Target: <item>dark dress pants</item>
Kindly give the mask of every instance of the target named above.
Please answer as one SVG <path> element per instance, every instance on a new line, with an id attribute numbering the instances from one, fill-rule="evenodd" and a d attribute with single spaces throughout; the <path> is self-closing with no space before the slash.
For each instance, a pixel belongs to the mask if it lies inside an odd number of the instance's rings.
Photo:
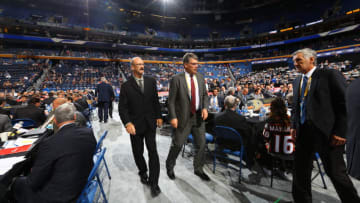
<path id="1" fill-rule="evenodd" d="M 149 180 L 150 184 L 155 185 L 159 184 L 158 183 L 159 176 L 160 172 L 160 166 L 159 159 L 157 151 L 156 142 L 156 131 L 149 128 L 146 128 L 145 132 L 139 132 L 138 131 L 136 135 L 130 135 L 131 142 L 133 154 L 135 161 L 136 164 L 139 170 L 139 175 L 147 173 L 147 167 L 146 162 L 143 156 L 144 150 L 144 138 L 147 149 L 149 158 Z"/>
<path id="2" fill-rule="evenodd" d="M 205 123 L 202 119 L 200 110 L 198 112 L 189 118 L 189 120 L 184 128 L 179 128 L 175 129 L 175 133 L 174 134 L 169 152 L 166 163 L 167 170 L 172 170 L 176 164 L 176 160 L 180 152 L 190 133 L 192 134 L 194 140 L 194 144 L 195 154 L 193 163 L 194 167 L 194 171 L 202 173 L 203 171 L 204 160 L 205 152 L 206 141 L 205 136 Z"/>
<path id="3" fill-rule="evenodd" d="M 312 202 L 311 185 L 311 179 L 314 156 L 315 152 L 319 153 L 322 162 L 327 175 L 331 180 L 340 198 L 343 203 L 360 202 L 360 199 L 354 186 L 346 172 L 346 167 L 343 156 L 344 146 L 330 146 L 330 141 L 313 125 L 306 123 L 299 128 L 299 135 L 297 135 L 295 155 L 293 179 L 293 188 L 292 190 L 294 201 L 298 203 L 308 203 Z"/>
<path id="4" fill-rule="evenodd" d="M 26 177 L 17 177 L 12 186 L 13 195 L 16 202 L 23 203 L 39 203 L 44 202 L 39 196 L 39 195 L 34 192 L 28 184 L 26 179 L 28 178 Z"/>
<path id="5" fill-rule="evenodd" d="M 108 119 L 109 103 L 110 102 L 98 102 L 98 114 L 100 121 L 105 121 L 105 123 Z"/>

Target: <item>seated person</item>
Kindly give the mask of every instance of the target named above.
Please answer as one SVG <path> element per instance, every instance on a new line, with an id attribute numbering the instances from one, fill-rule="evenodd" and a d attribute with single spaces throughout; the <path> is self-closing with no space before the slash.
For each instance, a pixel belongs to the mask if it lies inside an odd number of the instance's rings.
<path id="1" fill-rule="evenodd" d="M 34 127 L 37 127 L 44 123 L 46 119 L 46 116 L 44 112 L 45 111 L 38 107 L 40 107 L 40 99 L 36 97 L 32 97 L 29 101 L 27 106 L 15 109 L 14 114 L 14 119 L 23 119 L 27 118 L 28 119 L 32 119 L 34 122 L 35 120 L 36 126 Z"/>
<path id="2" fill-rule="evenodd" d="M 21 203 L 62 202 L 75 202 L 78 197 L 85 186 L 89 174 L 93 166 L 93 157 L 96 145 L 96 141 L 92 129 L 75 126 L 75 108 L 73 104 L 65 103 L 58 107 L 55 111 L 55 123 L 59 129 L 57 133 L 40 143 L 39 150 L 29 175 L 24 177 L 18 177 L 14 182 L 12 189 L 16 201 Z"/>
<path id="3" fill-rule="evenodd" d="M 3 114 L 8 116 L 9 118 L 10 116 L 10 111 L 4 108 L 6 104 L 6 99 L 4 98 L 0 98 L 0 114 Z"/>
<path id="4" fill-rule="evenodd" d="M 290 119 L 287 113 L 287 109 L 284 100 L 279 97 L 271 102 L 270 111 L 270 116 L 267 121 L 265 125 L 263 135 L 265 139 L 268 151 L 271 153 L 278 154 L 290 155 L 295 151 L 293 140 L 290 134 Z"/>
<path id="5" fill-rule="evenodd" d="M 13 130 L 12 125 L 10 118 L 6 115 L 2 114 L 0 114 L 0 133 L 5 132 L 9 132 Z"/>
<path id="6" fill-rule="evenodd" d="M 225 111 L 224 111 L 215 116 L 215 125 L 225 126 L 233 128 L 239 132 L 243 140 L 246 151 L 248 160 L 246 161 L 249 167 L 253 166 L 253 161 L 255 149 L 255 146 L 252 144 L 254 139 L 251 138 L 252 133 L 251 127 L 246 120 L 244 116 L 240 115 L 235 111 L 238 104 L 235 96 L 230 95 L 225 98 L 224 104 L 225 106 Z M 218 144 L 222 147 L 227 148 L 233 150 L 240 150 L 240 144 L 233 141 L 217 140 Z"/>

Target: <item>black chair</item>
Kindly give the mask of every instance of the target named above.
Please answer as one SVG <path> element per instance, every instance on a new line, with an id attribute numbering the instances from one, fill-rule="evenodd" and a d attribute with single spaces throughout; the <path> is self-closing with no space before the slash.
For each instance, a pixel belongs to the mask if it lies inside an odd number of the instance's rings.
<path id="1" fill-rule="evenodd" d="M 214 130 L 215 134 L 215 149 L 213 153 L 213 173 L 215 173 L 216 165 L 216 158 L 219 157 L 236 162 L 239 164 L 239 169 L 232 167 L 228 165 L 224 165 L 225 167 L 230 168 L 237 170 L 239 170 L 239 182 L 241 182 L 242 172 L 242 161 L 244 157 L 245 151 L 243 140 L 240 134 L 234 129 L 230 127 L 222 126 L 216 126 Z M 221 151 L 218 149 L 219 145 L 218 141 L 220 140 L 225 140 L 233 142 L 239 143 L 240 147 L 240 150 L 235 151 L 230 149 L 223 149 L 222 147 Z M 231 155 L 239 158 L 240 160 L 233 159 L 227 156 L 227 155 Z M 218 153 L 226 154 L 225 155 L 225 156 Z M 222 166 L 224 164 L 218 163 Z"/>

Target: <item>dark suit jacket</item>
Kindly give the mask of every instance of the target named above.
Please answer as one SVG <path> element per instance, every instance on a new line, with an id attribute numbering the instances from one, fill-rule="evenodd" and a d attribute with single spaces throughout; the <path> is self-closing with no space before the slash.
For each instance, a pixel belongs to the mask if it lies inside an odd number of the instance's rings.
<path id="1" fill-rule="evenodd" d="M 31 119 L 36 122 L 36 125 L 39 126 L 45 122 L 46 118 L 44 111 L 45 110 L 43 110 L 39 108 L 34 105 L 29 105 L 15 109 L 14 115 L 14 119 L 26 118 Z"/>
<path id="2" fill-rule="evenodd" d="M 130 79 L 121 86 L 119 105 L 118 107 L 120 118 L 125 126 L 128 122 L 132 122 L 135 126 L 136 132 L 139 133 L 143 133 L 147 130 L 147 126 L 154 130 L 156 129 L 156 119 L 162 118 L 160 109 L 160 105 L 156 85 L 156 80 L 150 77 L 144 76 L 144 93 L 142 93 L 134 77 L 130 77 Z"/>
<path id="3" fill-rule="evenodd" d="M 328 138 L 333 134 L 342 137 L 346 137 L 347 121 L 346 117 L 345 96 L 346 83 L 345 79 L 339 71 L 328 69 L 321 69 L 317 68 L 312 75 L 310 90 L 306 98 L 306 121 L 309 121 Z M 294 82 L 294 94 L 293 98 L 292 121 L 291 127 L 295 129 L 299 129 L 300 125 L 300 87 L 302 76 L 298 76 Z"/>
<path id="4" fill-rule="evenodd" d="M 191 102 L 189 93 L 185 77 L 185 73 L 180 73 L 174 76 L 173 76 L 170 82 L 170 86 L 168 104 L 169 116 L 169 120 L 176 118 L 178 119 L 178 128 L 184 128 L 190 117 L 190 109 L 191 107 L 190 102 Z M 198 84 L 199 98 L 200 96 L 199 103 L 199 109 L 208 109 L 209 105 L 209 101 L 208 96 L 205 85 L 204 77 L 199 73 L 197 73 L 196 76 Z"/>
<path id="5" fill-rule="evenodd" d="M 13 128 L 12 129 L 12 124 L 10 119 L 9 116 L 2 114 L 0 114 L 0 133 L 5 132 L 10 132 Z"/>
<path id="6" fill-rule="evenodd" d="M 102 82 L 101 83 L 97 85 L 96 89 L 95 94 L 98 98 L 98 102 L 111 102 L 114 97 L 115 97 L 113 89 L 109 84 Z"/>
<path id="7" fill-rule="evenodd" d="M 0 114 L 3 114 L 8 116 L 9 118 L 10 116 L 10 112 L 11 114 L 10 110 L 8 110 L 4 108 L 0 107 Z"/>
<path id="8" fill-rule="evenodd" d="M 357 81 L 353 81 L 347 89 L 346 94 L 346 103 L 348 119 L 348 124 L 347 143 L 346 147 L 348 171 L 350 175 L 360 180 L 360 156 L 359 158 L 360 150 L 360 124 L 359 126 L 360 118 L 360 79 L 355 80 Z"/>
<path id="9" fill-rule="evenodd" d="M 228 109 L 223 112 L 219 113 L 215 118 L 215 125 L 220 125 L 229 127 L 233 128 L 239 132 L 242 137 L 246 139 L 247 137 L 251 136 L 251 127 L 247 121 L 246 121 L 245 117 L 238 114 L 235 111 L 229 110 Z"/>
<path id="10" fill-rule="evenodd" d="M 28 183 L 34 192 L 36 192 L 40 197 L 48 202 L 70 202 L 78 197 L 85 185 L 89 174 L 93 166 L 93 156 L 96 145 L 96 140 L 91 128 L 78 127 L 73 124 L 69 124 L 60 129 L 57 133 L 40 143 L 39 150 L 35 162 L 27 179 Z"/>

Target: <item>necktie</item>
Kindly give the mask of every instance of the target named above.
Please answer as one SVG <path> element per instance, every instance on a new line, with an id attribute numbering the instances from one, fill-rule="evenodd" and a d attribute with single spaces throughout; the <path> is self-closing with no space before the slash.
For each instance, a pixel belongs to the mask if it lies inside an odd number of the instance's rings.
<path id="1" fill-rule="evenodd" d="M 308 77 L 304 76 L 303 79 L 301 91 L 300 98 L 300 117 L 301 121 L 300 119 L 301 124 L 304 124 L 306 117 L 306 102 L 305 93 L 307 86 L 308 81 Z"/>
<path id="2" fill-rule="evenodd" d="M 141 78 L 139 81 L 138 79 L 139 86 L 141 90 L 142 94 L 144 91 L 143 81 Z"/>
<path id="3" fill-rule="evenodd" d="M 191 113 L 194 114 L 195 114 L 196 110 L 196 97 L 195 88 L 195 84 L 193 79 L 193 75 L 190 76 L 191 80 Z"/>

